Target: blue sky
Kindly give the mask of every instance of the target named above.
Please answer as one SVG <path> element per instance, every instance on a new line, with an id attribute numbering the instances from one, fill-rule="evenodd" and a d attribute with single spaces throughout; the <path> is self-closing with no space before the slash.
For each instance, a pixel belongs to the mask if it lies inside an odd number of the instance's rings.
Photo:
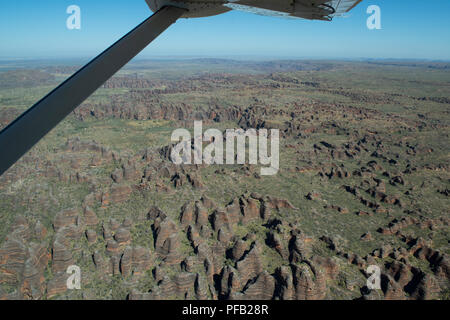
<path id="1" fill-rule="evenodd" d="M 171 56 L 243 57 L 318 58 L 395 58 L 450 60 L 450 20 L 448 16 L 450 9 L 450 0 L 365 0 L 345 18 L 337 18 L 332 22 L 312 21 L 259 16 L 248 13 L 232 12 L 209 18 L 180 20 L 141 53 L 140 58 Z M 86 58 L 95 56 L 151 14 L 144 0 L 39 0 L 17 0 L 13 1 L 0 1 L 0 58 Z M 81 30 L 67 30 L 66 25 L 66 8 L 73 3 L 81 8 Z M 380 5 L 382 16 L 382 30 L 368 30 L 366 26 L 368 5 Z"/>

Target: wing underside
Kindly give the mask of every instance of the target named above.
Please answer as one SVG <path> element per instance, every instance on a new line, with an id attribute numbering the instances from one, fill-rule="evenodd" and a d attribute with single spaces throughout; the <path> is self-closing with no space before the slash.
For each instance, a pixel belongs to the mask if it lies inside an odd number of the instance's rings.
<path id="1" fill-rule="evenodd" d="M 335 16 L 341 15 L 346 13 L 350 11 L 359 4 L 362 0 L 331 0 L 333 1 L 329 1 L 329 5 L 333 7 L 336 11 L 334 15 Z"/>
<path id="2" fill-rule="evenodd" d="M 175 6 L 185 8 L 186 12 L 182 17 L 190 18 L 210 16 L 220 14 L 231 10 L 235 10 L 249 12 L 260 15 L 291 18 L 301 18 L 315 20 L 331 20 L 333 17 L 342 15 L 349 11 L 363 0 L 146 0 L 150 8 L 155 11 L 164 6 Z"/>
<path id="3" fill-rule="evenodd" d="M 363 0 L 318 0 L 313 3 L 311 0 L 281 0 L 277 1 L 263 0 L 233 0 L 224 5 L 232 9 L 236 10 L 254 13 L 259 15 L 279 17 L 290 18 L 302 18 L 316 20 L 332 20 L 334 17 L 343 15 L 351 10 Z"/>

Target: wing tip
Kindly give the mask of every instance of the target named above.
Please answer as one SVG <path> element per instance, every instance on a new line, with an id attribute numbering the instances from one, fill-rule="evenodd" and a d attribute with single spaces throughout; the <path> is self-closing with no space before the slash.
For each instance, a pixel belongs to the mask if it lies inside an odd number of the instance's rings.
<path id="1" fill-rule="evenodd" d="M 349 12 L 353 9 L 360 3 L 363 1 L 361 0 L 359 0 L 355 2 L 346 12 Z"/>

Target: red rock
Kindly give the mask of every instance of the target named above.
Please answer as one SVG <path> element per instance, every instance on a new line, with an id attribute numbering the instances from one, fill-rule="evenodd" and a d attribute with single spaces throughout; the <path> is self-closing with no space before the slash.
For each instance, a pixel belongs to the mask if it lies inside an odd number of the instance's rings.
<path id="1" fill-rule="evenodd" d="M 63 272 L 54 275 L 54 277 L 50 280 L 49 281 L 47 285 L 47 298 L 52 298 L 60 294 L 64 293 L 68 290 L 67 285 L 67 280 L 69 276 L 67 273 Z"/>
<path id="2" fill-rule="evenodd" d="M 291 209 L 296 209 L 289 201 L 285 199 L 281 199 L 268 196 L 267 195 L 267 199 L 265 202 L 268 207 L 278 210 L 282 208 Z"/>
<path id="3" fill-rule="evenodd" d="M 390 276 L 388 275 L 382 275 L 382 279 L 381 286 L 386 300 L 405 300 L 405 294 L 402 287 Z"/>
<path id="4" fill-rule="evenodd" d="M 275 280 L 268 272 L 264 271 L 264 272 L 258 275 L 255 281 L 247 285 L 243 290 L 243 294 L 238 296 L 239 299 L 248 300 L 270 300 L 273 298 L 275 289 Z"/>
<path id="5" fill-rule="evenodd" d="M 28 249 L 21 240 L 10 237 L 7 241 L 6 240 L 0 250 L 0 283 L 9 283 L 11 284 L 18 283 L 23 271 L 23 268 L 28 255 Z"/>
<path id="6" fill-rule="evenodd" d="M 61 272 L 65 272 L 68 267 L 69 266 L 74 264 L 72 254 L 66 246 L 60 242 L 56 240 L 55 240 L 53 244 L 52 253 L 52 271 L 55 273 Z"/>
<path id="7" fill-rule="evenodd" d="M 243 256 L 244 254 L 249 248 L 246 242 L 242 240 L 238 240 L 235 244 L 231 250 L 231 258 L 236 261 L 240 260 Z"/>
<path id="8" fill-rule="evenodd" d="M 42 225 L 43 224 L 39 221 L 38 220 L 35 226 L 34 231 L 36 237 L 41 240 L 45 238 L 47 234 L 47 229 Z"/>
<path id="9" fill-rule="evenodd" d="M 243 197 L 242 196 L 240 200 L 241 208 L 241 212 L 243 213 L 243 217 L 241 219 L 242 223 L 247 223 L 251 221 L 254 221 L 261 218 L 260 209 L 260 204 L 257 200 L 250 198 L 247 199 Z"/>
<path id="10" fill-rule="evenodd" d="M 241 284 L 244 285 L 249 280 L 254 278 L 262 272 L 261 258 L 260 257 L 261 253 L 261 249 L 258 244 L 254 243 L 251 248 L 248 252 L 241 260 L 237 262 L 236 266 L 239 276 L 241 280 Z"/>
<path id="11" fill-rule="evenodd" d="M 115 241 L 116 240 L 119 245 L 130 244 L 131 240 L 131 232 L 124 228 L 120 228 L 115 232 L 114 237 Z"/>
<path id="12" fill-rule="evenodd" d="M 366 232 L 368 233 L 363 234 L 360 239 L 363 241 L 369 241 L 373 240 L 372 237 L 371 233 L 370 232 Z"/>
<path id="13" fill-rule="evenodd" d="M 181 262 L 182 258 L 177 251 L 180 245 L 180 240 L 177 233 L 178 231 L 176 224 L 168 218 L 163 219 L 157 218 L 154 223 L 153 228 L 155 231 L 155 250 L 159 255 L 163 257 L 164 261 L 169 264 L 175 264 Z"/>
<path id="14" fill-rule="evenodd" d="M 84 217 L 86 225 L 91 226 L 95 226 L 97 225 L 99 221 L 94 211 L 87 206 L 84 209 Z"/>
<path id="15" fill-rule="evenodd" d="M 193 223 L 194 217 L 194 209 L 192 203 L 189 202 L 184 205 L 181 210 L 180 221 L 181 225 L 184 227 L 186 227 Z"/>
<path id="16" fill-rule="evenodd" d="M 45 283 L 44 270 L 46 269 L 50 256 L 49 252 L 44 244 L 33 244 L 29 250 L 29 257 L 25 263 L 24 267 L 22 284 L 20 288 L 23 297 L 29 299 L 40 299 L 44 296 L 45 290 Z"/>
<path id="17" fill-rule="evenodd" d="M 76 224 L 78 215 L 78 211 L 74 209 L 68 209 L 70 210 L 65 210 L 58 213 L 55 218 L 53 224 L 55 231 L 62 227 L 74 224 Z"/>
<path id="18" fill-rule="evenodd" d="M 90 229 L 86 231 L 86 237 L 89 243 L 91 244 L 96 242 L 97 240 L 97 233 L 93 230 Z"/>
<path id="19" fill-rule="evenodd" d="M 295 288 L 293 282 L 293 277 L 291 268 L 290 268 L 286 266 L 284 266 L 277 268 L 275 272 L 278 280 L 278 292 L 276 293 L 278 298 L 284 300 L 293 300 L 295 297 Z"/>
<path id="20" fill-rule="evenodd" d="M 296 298 L 298 300 L 320 300 L 325 298 L 326 294 L 326 278 L 322 270 L 312 265 L 303 265 L 295 268 L 294 279 Z"/>
<path id="21" fill-rule="evenodd" d="M 110 197 L 110 201 L 113 203 L 117 203 L 124 202 L 128 200 L 132 192 L 132 190 L 130 186 L 126 185 L 113 185 L 111 188 Z"/>
<path id="22" fill-rule="evenodd" d="M 120 247 L 118 243 L 114 240 L 108 240 L 107 242 L 106 249 L 107 253 L 111 255 L 115 255 L 119 253 L 120 251 Z"/>

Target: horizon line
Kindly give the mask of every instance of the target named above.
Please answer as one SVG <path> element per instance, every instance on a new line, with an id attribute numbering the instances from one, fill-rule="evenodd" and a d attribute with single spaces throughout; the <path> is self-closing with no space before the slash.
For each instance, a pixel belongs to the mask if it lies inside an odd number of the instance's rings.
<path id="1" fill-rule="evenodd" d="M 327 57 L 295 56 L 263 55 L 154 55 L 156 56 L 136 57 L 127 64 L 132 64 L 136 62 L 143 61 L 185 60 L 197 60 L 201 59 L 206 60 L 242 61 L 256 61 L 260 62 L 267 61 L 356 61 L 397 61 L 420 62 L 437 62 L 450 63 L 450 58 L 445 59 L 429 58 L 406 58 L 384 57 L 380 58 L 366 57 Z M 44 56 L 40 57 L 0 57 L 0 63 L 17 62 L 23 62 L 68 61 L 93 59 L 93 56 L 53 57 L 47 57 Z"/>

